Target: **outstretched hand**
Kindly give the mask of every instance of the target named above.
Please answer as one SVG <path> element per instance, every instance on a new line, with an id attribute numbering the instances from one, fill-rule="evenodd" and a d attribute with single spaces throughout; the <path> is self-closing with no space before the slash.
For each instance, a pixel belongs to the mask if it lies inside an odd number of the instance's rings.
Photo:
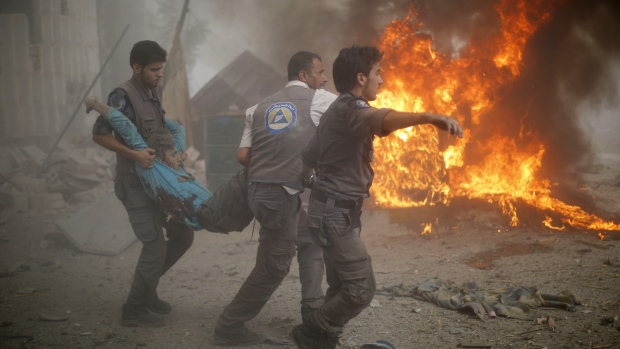
<path id="1" fill-rule="evenodd" d="M 152 168 L 154 163 L 155 155 L 155 150 L 154 150 L 150 148 L 147 148 L 143 150 L 136 151 L 134 160 L 143 168 Z"/>
<path id="2" fill-rule="evenodd" d="M 438 120 L 434 123 L 438 128 L 443 130 L 456 137 L 463 138 L 463 131 L 458 121 L 452 118 L 445 116 L 440 115 L 436 115 Z"/>

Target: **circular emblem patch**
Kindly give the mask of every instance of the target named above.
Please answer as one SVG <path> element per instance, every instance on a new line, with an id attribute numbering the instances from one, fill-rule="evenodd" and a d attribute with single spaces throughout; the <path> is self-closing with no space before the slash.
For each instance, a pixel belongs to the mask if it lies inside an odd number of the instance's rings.
<path id="1" fill-rule="evenodd" d="M 357 106 L 362 108 L 366 108 L 370 107 L 366 101 L 362 100 L 357 100 L 356 102 Z"/>
<path id="2" fill-rule="evenodd" d="M 124 111 L 127 105 L 127 103 L 125 99 L 124 93 L 123 93 L 119 91 L 110 97 L 108 103 L 110 106 L 120 111 Z"/>
<path id="3" fill-rule="evenodd" d="M 296 114 L 296 108 L 294 104 L 287 102 L 277 103 L 270 106 L 267 110 L 265 114 L 265 125 L 268 131 L 273 134 L 277 134 L 287 130 L 295 124 L 297 115 Z"/>

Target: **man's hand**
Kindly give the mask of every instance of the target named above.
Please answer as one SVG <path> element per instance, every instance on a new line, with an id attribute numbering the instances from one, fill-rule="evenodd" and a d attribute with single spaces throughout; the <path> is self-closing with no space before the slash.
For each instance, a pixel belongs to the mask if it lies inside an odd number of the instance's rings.
<path id="1" fill-rule="evenodd" d="M 136 151 L 134 154 L 134 160 L 143 168 L 152 168 L 154 163 L 155 156 L 155 152 L 152 148 L 147 148 L 147 149 Z"/>
<path id="2" fill-rule="evenodd" d="M 187 159 L 188 155 L 188 154 L 184 152 L 180 152 L 179 154 L 181 159 L 181 161 L 185 161 Z"/>
<path id="3" fill-rule="evenodd" d="M 449 117 L 441 115 L 434 114 L 435 120 L 431 123 L 433 124 L 440 129 L 441 129 L 456 137 L 463 138 L 463 131 L 458 121 Z"/>
<path id="4" fill-rule="evenodd" d="M 313 170 L 312 172 L 308 174 L 304 173 L 302 176 L 302 178 L 303 186 L 306 188 L 312 189 L 315 185 L 316 180 L 315 173 Z"/>

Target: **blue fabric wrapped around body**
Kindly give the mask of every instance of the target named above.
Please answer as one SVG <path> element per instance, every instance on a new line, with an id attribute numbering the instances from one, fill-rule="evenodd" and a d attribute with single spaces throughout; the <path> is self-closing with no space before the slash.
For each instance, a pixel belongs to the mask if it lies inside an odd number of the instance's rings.
<path id="1" fill-rule="evenodd" d="M 135 162 L 135 170 L 148 196 L 154 200 L 167 215 L 169 219 L 184 223 L 196 230 L 206 229 L 213 232 L 227 233 L 231 231 L 239 231 L 249 224 L 253 217 L 247 205 L 247 176 L 244 169 L 235 175 L 216 192 L 215 196 L 182 167 L 178 171 L 156 159 L 152 168 L 144 168 Z M 115 108 L 111 108 L 104 117 L 125 142 L 128 147 L 134 150 L 143 150 L 148 148 L 147 144 L 138 132 L 136 126 L 125 116 Z M 169 119 L 165 119 L 166 126 L 174 137 L 178 152 L 185 152 L 185 130 L 183 126 Z"/>

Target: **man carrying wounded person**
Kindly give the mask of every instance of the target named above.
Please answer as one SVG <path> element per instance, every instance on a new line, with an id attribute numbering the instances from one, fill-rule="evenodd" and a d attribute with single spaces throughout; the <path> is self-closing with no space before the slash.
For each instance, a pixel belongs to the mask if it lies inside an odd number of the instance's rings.
<path id="1" fill-rule="evenodd" d="M 196 230 L 206 229 L 212 232 L 227 233 L 231 231 L 241 231 L 251 222 L 253 216 L 247 204 L 247 182 L 245 168 L 213 194 L 199 183 L 182 165 L 182 158 L 185 142 L 185 130 L 183 126 L 169 119 L 164 119 L 167 127 L 149 137 L 148 145 L 139 134 L 135 125 L 118 110 L 103 103 L 93 96 L 86 98 L 87 112 L 93 109 L 100 113 L 131 149 L 140 150 L 149 148 L 154 150 L 156 159 L 152 168 L 144 168 L 137 163 L 132 169 L 137 175 L 148 196 L 156 202 L 167 216 L 167 220 L 181 222 Z"/>

